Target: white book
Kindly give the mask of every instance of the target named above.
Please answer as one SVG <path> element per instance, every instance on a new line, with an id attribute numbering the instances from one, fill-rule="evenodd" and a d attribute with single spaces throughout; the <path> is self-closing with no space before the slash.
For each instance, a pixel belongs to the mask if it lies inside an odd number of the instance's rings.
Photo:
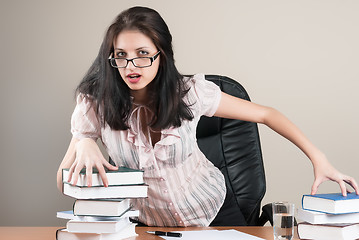
<path id="1" fill-rule="evenodd" d="M 306 210 L 300 208 L 300 209 L 297 210 L 297 219 L 313 224 L 333 224 L 352 223 L 359 223 L 359 213 L 339 214 L 329 214 L 318 212 Z"/>
<path id="2" fill-rule="evenodd" d="M 143 170 L 132 169 L 124 167 L 119 167 L 118 170 L 112 171 L 106 170 L 106 174 L 108 181 L 109 186 L 117 185 L 136 184 L 144 184 L 143 175 Z M 92 186 L 103 186 L 102 180 L 96 168 L 94 168 L 92 175 Z M 87 186 L 86 169 L 81 169 L 78 180 L 76 184 L 78 186 Z M 62 169 L 62 180 L 64 183 L 68 183 L 69 169 Z M 73 183 L 71 180 L 71 184 Z"/>
<path id="3" fill-rule="evenodd" d="M 120 231 L 126 227 L 131 224 L 131 223 L 128 218 L 122 218 L 118 221 L 85 221 L 87 222 L 82 221 L 72 220 L 68 221 L 66 227 L 69 232 L 90 233 L 115 233 Z"/>
<path id="4" fill-rule="evenodd" d="M 138 185 L 124 185 L 104 187 L 84 187 L 74 186 L 64 182 L 63 186 L 63 190 L 64 194 L 77 199 L 96 199 L 119 198 L 142 198 L 147 197 L 148 185 L 144 184 Z"/>
<path id="5" fill-rule="evenodd" d="M 342 193 L 330 193 L 328 194 L 304 195 L 303 194 L 302 201 L 302 207 L 303 209 L 333 214 L 359 213 L 359 196 L 355 193 L 348 193 L 346 197 L 342 196 Z"/>
<path id="6" fill-rule="evenodd" d="M 58 229 L 56 233 L 56 239 L 59 240 L 118 240 L 125 239 L 130 237 L 137 236 L 135 229 L 136 224 L 131 224 L 126 227 L 120 231 L 115 233 L 101 233 L 103 234 L 95 233 L 76 233 L 70 232 L 66 229 Z"/>
<path id="7" fill-rule="evenodd" d="M 116 217 L 120 216 L 130 208 L 130 200 L 128 199 L 104 199 L 84 200 L 78 199 L 74 202 L 73 209 L 74 215 L 81 216 L 109 216 Z"/>
<path id="8" fill-rule="evenodd" d="M 304 223 L 299 223 L 297 227 L 299 239 L 304 239 L 327 240 L 353 240 L 359 238 L 359 224 L 338 224 L 328 225 L 330 224 L 324 225 Z"/>
<path id="9" fill-rule="evenodd" d="M 105 220 L 112 221 L 118 221 L 122 218 L 129 217 L 138 217 L 139 215 L 139 210 L 131 210 L 127 211 L 122 215 L 118 217 L 114 217 L 98 216 L 76 216 L 74 215 L 72 210 L 68 210 L 70 211 L 63 211 L 57 212 L 57 218 L 73 220 L 82 221 L 107 221 Z"/>

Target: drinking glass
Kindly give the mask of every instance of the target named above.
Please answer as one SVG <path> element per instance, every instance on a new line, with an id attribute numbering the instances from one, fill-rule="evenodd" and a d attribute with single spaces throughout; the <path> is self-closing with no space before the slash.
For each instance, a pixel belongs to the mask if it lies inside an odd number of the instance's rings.
<path id="1" fill-rule="evenodd" d="M 272 202 L 273 216 L 273 222 L 274 240 L 291 240 L 293 239 L 294 229 L 294 209 L 295 207 L 293 203 L 285 202 L 274 202 L 273 204 Z"/>

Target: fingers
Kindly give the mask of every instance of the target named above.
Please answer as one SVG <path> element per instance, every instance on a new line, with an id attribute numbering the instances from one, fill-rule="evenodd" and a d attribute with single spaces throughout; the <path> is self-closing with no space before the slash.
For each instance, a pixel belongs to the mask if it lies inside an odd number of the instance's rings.
<path id="1" fill-rule="evenodd" d="M 359 194 L 359 188 L 357 183 L 354 178 L 353 178 L 349 176 L 343 175 L 338 178 L 334 180 L 333 178 L 332 180 L 337 182 L 339 185 L 341 192 L 343 196 L 347 196 L 347 193 L 351 193 L 351 191 L 347 188 L 346 183 L 350 185 L 355 191 L 358 196 Z M 320 179 L 316 179 L 314 183 L 313 184 L 311 192 L 312 195 L 316 194 L 317 191 L 319 186 L 324 180 L 322 182 Z"/>
<path id="2" fill-rule="evenodd" d="M 87 186 L 90 187 L 92 186 L 92 176 L 93 170 L 92 166 L 87 166 L 86 169 L 86 174 Z"/>
<path id="3" fill-rule="evenodd" d="M 357 183 L 354 178 L 351 177 L 346 175 L 343 175 L 339 178 L 341 179 L 335 180 L 337 181 L 339 185 L 343 196 L 347 196 L 347 193 L 351 193 L 351 191 L 347 188 L 345 183 L 346 183 L 352 187 L 355 191 L 358 196 L 359 194 L 359 188 Z"/>
<path id="4" fill-rule="evenodd" d="M 118 167 L 116 166 L 114 166 L 104 159 L 103 160 L 103 165 L 102 167 L 102 165 L 101 166 L 103 170 L 103 172 L 102 170 L 101 172 L 99 168 L 99 172 L 99 173 L 101 177 L 103 183 L 105 187 L 108 187 L 108 179 L 104 169 L 103 168 L 103 167 L 104 166 L 105 167 L 109 170 L 116 171 L 114 170 L 118 170 Z"/>
<path id="5" fill-rule="evenodd" d="M 111 164 L 103 158 L 102 165 L 98 165 L 97 168 L 99 172 L 99 174 L 102 180 L 104 186 L 107 187 L 108 187 L 108 183 L 109 184 L 105 169 L 103 168 L 105 167 L 109 170 L 116 171 L 114 170 L 118 170 L 118 167 Z"/>
<path id="6" fill-rule="evenodd" d="M 102 180 L 104 186 L 107 187 L 108 187 L 108 181 L 105 170 L 103 166 L 104 165 L 100 165 L 98 166 L 97 167 L 97 168 L 99 172 L 99 174 Z"/>
<path id="7" fill-rule="evenodd" d="M 69 175 L 67 181 L 69 183 L 71 183 L 73 172 L 74 169 L 76 165 L 74 162 L 69 169 Z"/>
<path id="8" fill-rule="evenodd" d="M 354 178 L 351 177 L 343 174 L 337 170 L 327 161 L 325 157 L 320 160 L 325 160 L 323 161 L 319 161 L 319 163 L 317 162 L 319 164 L 313 164 L 314 168 L 315 181 L 314 182 L 312 186 L 311 195 L 316 194 L 319 186 L 322 182 L 329 180 L 336 182 L 339 184 L 341 192 L 343 196 L 347 196 L 347 193 L 350 192 L 347 188 L 346 183 L 352 187 L 359 196 L 359 188 L 357 183 Z"/>
<path id="9" fill-rule="evenodd" d="M 311 191 L 311 195 L 315 195 L 317 191 L 319 186 L 321 183 L 321 181 L 317 179 L 316 179 L 313 184 L 312 187 Z"/>
<path id="10" fill-rule="evenodd" d="M 347 196 L 347 190 L 345 184 L 345 183 L 343 180 L 338 182 L 339 185 L 343 196 Z"/>
<path id="11" fill-rule="evenodd" d="M 315 195 L 317 191 L 318 187 L 313 185 L 312 187 L 311 194 L 311 195 Z"/>
<path id="12" fill-rule="evenodd" d="M 339 184 L 341 191 L 341 192 L 343 196 L 347 196 L 347 189 L 345 185 L 345 182 L 342 180 L 338 180 L 337 183 Z M 311 195 L 315 195 L 317 192 L 319 185 L 323 182 L 319 180 L 315 180 L 315 181 L 312 186 Z"/>
<path id="13" fill-rule="evenodd" d="M 78 164 L 75 168 L 75 170 L 73 172 L 73 176 L 72 185 L 74 185 L 74 187 L 77 183 L 80 173 L 80 172 L 82 168 L 82 166 L 81 168 Z"/>
<path id="14" fill-rule="evenodd" d="M 77 184 L 80 174 L 80 172 L 82 169 L 83 168 L 78 166 L 80 165 L 74 165 L 70 168 L 68 182 L 75 186 Z M 105 169 L 103 165 L 97 165 L 96 167 L 98 170 L 100 176 L 105 187 L 108 187 L 108 180 Z M 93 166 L 89 166 L 86 166 L 86 182 L 88 187 L 91 187 L 93 182 L 92 179 L 93 170 Z M 113 170 L 117 170 L 119 168 L 112 166 Z"/>
<path id="15" fill-rule="evenodd" d="M 92 177 L 93 171 L 93 167 L 97 168 L 100 176 L 105 187 L 109 186 L 108 185 L 108 181 L 105 170 L 105 167 L 110 170 L 117 170 L 118 168 L 110 164 L 103 156 L 96 143 L 91 139 L 84 139 L 79 141 L 76 145 L 76 156 L 75 160 L 69 169 L 69 173 L 68 182 L 75 186 L 79 182 L 80 172 L 83 168 L 86 168 L 86 174 L 85 179 L 80 180 L 86 180 L 86 184 L 89 188 L 94 184 Z"/>
<path id="16" fill-rule="evenodd" d="M 105 160 L 103 163 L 104 166 L 108 169 L 113 171 L 118 170 L 118 167 L 116 166 L 114 166 Z"/>
<path id="17" fill-rule="evenodd" d="M 349 176 L 345 176 L 344 181 L 345 182 L 351 186 L 355 191 L 358 196 L 359 194 L 359 187 L 357 183 L 354 178 L 353 178 Z"/>

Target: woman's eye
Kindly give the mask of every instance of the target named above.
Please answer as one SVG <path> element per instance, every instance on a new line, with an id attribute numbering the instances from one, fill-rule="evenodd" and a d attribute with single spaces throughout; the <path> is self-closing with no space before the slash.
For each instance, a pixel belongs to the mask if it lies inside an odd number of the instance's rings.
<path id="1" fill-rule="evenodd" d="M 146 55 L 150 54 L 146 51 L 142 50 L 138 52 L 140 53 L 138 54 L 142 55 Z"/>
<path id="2" fill-rule="evenodd" d="M 116 57 L 125 57 L 126 55 L 126 53 L 122 52 L 118 52 L 114 55 L 116 55 Z"/>

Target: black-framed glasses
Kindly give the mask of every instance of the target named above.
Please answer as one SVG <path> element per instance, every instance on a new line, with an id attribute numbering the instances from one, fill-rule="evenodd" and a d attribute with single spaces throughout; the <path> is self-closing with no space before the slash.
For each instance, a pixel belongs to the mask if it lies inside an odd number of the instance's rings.
<path id="1" fill-rule="evenodd" d="M 127 67 L 129 62 L 133 62 L 131 63 L 136 67 L 141 68 L 150 67 L 159 55 L 160 53 L 160 51 L 158 51 L 154 56 L 150 57 L 136 57 L 131 59 L 123 58 L 113 58 L 111 53 L 109 58 L 111 66 L 115 68 L 125 68 Z"/>

